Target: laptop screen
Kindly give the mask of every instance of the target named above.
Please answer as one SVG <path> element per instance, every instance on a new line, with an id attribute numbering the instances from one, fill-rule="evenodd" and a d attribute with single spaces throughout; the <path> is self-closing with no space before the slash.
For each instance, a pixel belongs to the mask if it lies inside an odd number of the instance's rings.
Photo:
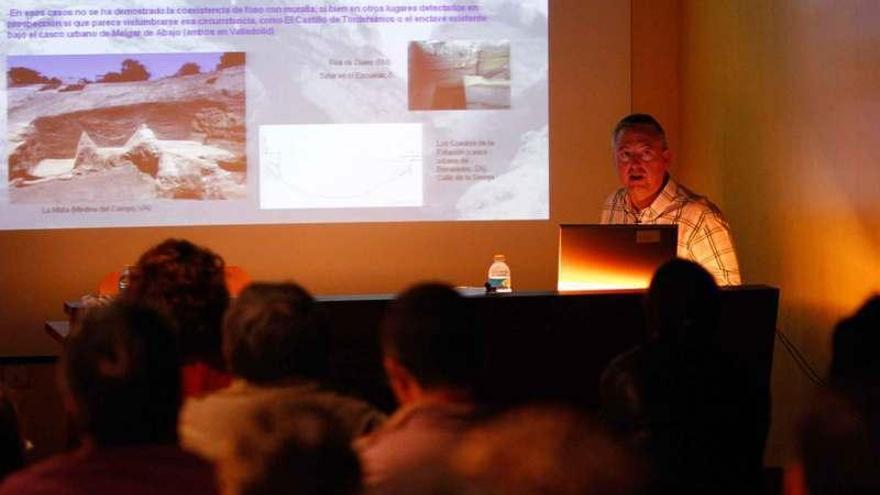
<path id="1" fill-rule="evenodd" d="M 588 291 L 622 289 L 636 289 L 648 287 L 655 270 L 666 261 L 676 256 L 677 234 L 677 225 L 648 225 L 644 224 L 612 225 L 584 224 L 580 225 L 562 224 L 559 231 L 559 261 L 557 290 L 561 292 L 570 291 Z"/>

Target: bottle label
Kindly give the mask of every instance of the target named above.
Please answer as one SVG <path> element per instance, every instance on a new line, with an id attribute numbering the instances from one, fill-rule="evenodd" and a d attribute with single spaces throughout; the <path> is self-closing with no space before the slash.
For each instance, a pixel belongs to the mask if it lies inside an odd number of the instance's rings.
<path id="1" fill-rule="evenodd" d="M 511 290 L 509 277 L 489 277 L 488 284 L 498 292 L 510 292 Z"/>

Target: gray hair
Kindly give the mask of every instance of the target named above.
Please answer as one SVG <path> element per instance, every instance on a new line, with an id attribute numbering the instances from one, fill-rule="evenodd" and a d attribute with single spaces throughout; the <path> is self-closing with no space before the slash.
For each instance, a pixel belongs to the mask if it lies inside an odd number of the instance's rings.
<path id="1" fill-rule="evenodd" d="M 616 147 L 620 134 L 627 130 L 634 129 L 647 130 L 661 140 L 664 148 L 668 147 L 665 131 L 658 121 L 651 114 L 637 113 L 633 113 L 621 119 L 614 128 L 612 135 L 612 146 Z"/>

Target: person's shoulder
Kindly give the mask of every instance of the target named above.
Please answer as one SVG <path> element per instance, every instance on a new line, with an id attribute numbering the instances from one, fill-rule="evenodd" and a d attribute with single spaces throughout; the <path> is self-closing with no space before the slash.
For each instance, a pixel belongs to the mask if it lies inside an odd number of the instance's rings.
<path id="1" fill-rule="evenodd" d="M 107 449 L 102 455 L 104 461 L 95 463 L 92 478 L 104 476 L 100 474 L 118 470 L 122 475 L 113 476 L 108 475 L 107 482 L 120 488 L 110 493 L 124 493 L 133 486 L 144 488 L 153 478 L 174 480 L 173 486 L 149 488 L 143 492 L 167 495 L 193 495 L 197 493 L 212 494 L 217 493 L 214 466 L 206 459 L 196 454 L 186 451 L 176 444 L 149 444 Z"/>
<path id="2" fill-rule="evenodd" d="M 640 361 L 644 351 L 643 346 L 637 346 L 622 353 L 615 356 L 607 366 L 607 369 L 611 370 L 628 369 L 635 365 Z"/>
<path id="3" fill-rule="evenodd" d="M 68 453 L 54 456 L 10 475 L 0 485 L 0 495 L 37 495 L 61 493 L 76 493 L 70 490 L 68 475 L 77 470 L 76 466 L 80 463 L 80 456 L 75 453 Z"/>
<path id="4" fill-rule="evenodd" d="M 357 451 L 366 451 L 374 449 L 379 444 L 383 444 L 388 437 L 394 437 L 399 431 L 404 430 L 414 412 L 412 406 L 401 406 L 388 417 L 384 421 L 381 426 L 357 439 L 354 444 Z"/>
<path id="5" fill-rule="evenodd" d="M 212 469 L 212 465 L 205 458 L 186 450 L 175 444 L 149 444 L 137 446 L 133 448 L 124 448 L 119 450 L 127 450 L 131 452 L 131 457 L 139 460 L 144 459 L 147 463 L 158 464 L 164 462 L 170 465 L 192 469 Z M 110 449 L 109 456 L 116 455 L 122 459 L 125 455 L 116 454 Z"/>
<path id="6" fill-rule="evenodd" d="M 157 445 L 148 447 L 137 454 L 135 462 L 141 462 L 156 469 L 162 469 L 170 477 L 174 477 L 181 487 L 189 486 L 201 492 L 203 488 L 214 488 L 214 466 L 210 460 L 196 453 L 188 451 L 177 445 Z"/>
<path id="7" fill-rule="evenodd" d="M 646 368 L 652 368 L 656 366 L 658 361 L 662 362 L 668 359 L 668 346 L 661 342 L 655 339 L 651 339 L 631 349 L 620 354 L 613 359 L 608 366 L 609 369 L 613 368 L 641 372 Z"/>
<path id="8" fill-rule="evenodd" d="M 724 216 L 719 207 L 706 196 L 697 193 L 677 182 L 677 191 L 676 196 L 682 204 L 682 208 L 686 214 L 704 216 L 708 216 L 726 223 Z"/>
<path id="9" fill-rule="evenodd" d="M 368 485 L 376 485 L 386 483 L 401 474 L 406 473 L 425 465 L 432 464 L 440 457 L 445 456 L 464 434 L 485 418 L 484 409 L 470 402 L 424 402 L 403 406 L 397 410 L 380 429 L 356 441 L 354 447 L 362 461 L 365 481 Z"/>
<path id="10" fill-rule="evenodd" d="M 626 192 L 626 188 L 619 188 L 606 197 L 604 204 L 604 208 L 611 208 L 612 206 L 619 205 L 625 198 Z"/>
<path id="11" fill-rule="evenodd" d="M 304 406 L 317 408 L 330 414 L 340 425 L 348 436 L 356 438 L 376 430 L 386 419 L 385 415 L 371 404 L 359 398 L 343 394 L 314 382 L 308 381 L 299 381 L 295 383 L 262 387 L 254 386 L 255 391 L 250 402 L 254 409 L 267 408 L 280 411 L 290 407 Z"/>
<path id="12" fill-rule="evenodd" d="M 354 439 L 377 430 L 387 419 L 386 415 L 367 402 L 355 397 L 345 395 L 332 391 L 320 389 L 308 395 L 303 399 L 312 401 L 334 412 L 337 418 L 350 433 Z"/>
<path id="13" fill-rule="evenodd" d="M 646 344 L 643 344 L 622 353 L 613 358 L 603 371 L 600 378 L 600 385 L 602 389 L 619 388 L 624 384 L 632 382 L 635 378 L 641 376 L 645 367 L 646 355 Z"/>
<path id="14" fill-rule="evenodd" d="M 186 399 L 182 405 L 178 419 L 178 432 L 180 443 L 187 451 L 194 452 L 207 458 L 212 458 L 214 451 L 230 432 L 232 427 L 243 421 L 252 401 L 249 389 L 246 385 L 235 380 L 230 386 L 215 392 L 203 396 Z"/>
<path id="15" fill-rule="evenodd" d="M 243 392 L 237 383 L 233 382 L 230 386 L 211 393 L 199 396 L 186 398 L 182 405 L 180 413 L 181 423 L 192 419 L 198 419 L 200 422 L 204 415 L 214 415 L 219 410 L 227 409 L 232 403 L 239 402 L 247 398 L 242 399 Z"/>
<path id="16" fill-rule="evenodd" d="M 361 445 L 365 446 L 383 442 L 387 439 L 401 436 L 405 438 L 412 436 L 414 432 L 426 432 L 447 430 L 452 431 L 465 429 L 482 418 L 483 409 L 471 402 L 435 402 L 411 404 L 400 408 L 391 415 L 378 430 L 364 437 Z"/>

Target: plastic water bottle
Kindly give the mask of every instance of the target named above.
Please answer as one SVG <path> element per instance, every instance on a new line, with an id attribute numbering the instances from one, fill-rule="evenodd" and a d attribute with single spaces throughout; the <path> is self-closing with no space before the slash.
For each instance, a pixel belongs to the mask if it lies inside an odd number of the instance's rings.
<path id="1" fill-rule="evenodd" d="M 512 292 L 510 267 L 506 264 L 505 256 L 501 254 L 495 254 L 493 263 L 492 263 L 488 271 L 488 286 L 490 291 L 493 290 L 496 292 Z"/>
<path id="2" fill-rule="evenodd" d="M 131 265 L 125 265 L 122 270 L 118 282 L 118 289 L 119 295 L 127 291 L 129 287 L 130 283 Z"/>

